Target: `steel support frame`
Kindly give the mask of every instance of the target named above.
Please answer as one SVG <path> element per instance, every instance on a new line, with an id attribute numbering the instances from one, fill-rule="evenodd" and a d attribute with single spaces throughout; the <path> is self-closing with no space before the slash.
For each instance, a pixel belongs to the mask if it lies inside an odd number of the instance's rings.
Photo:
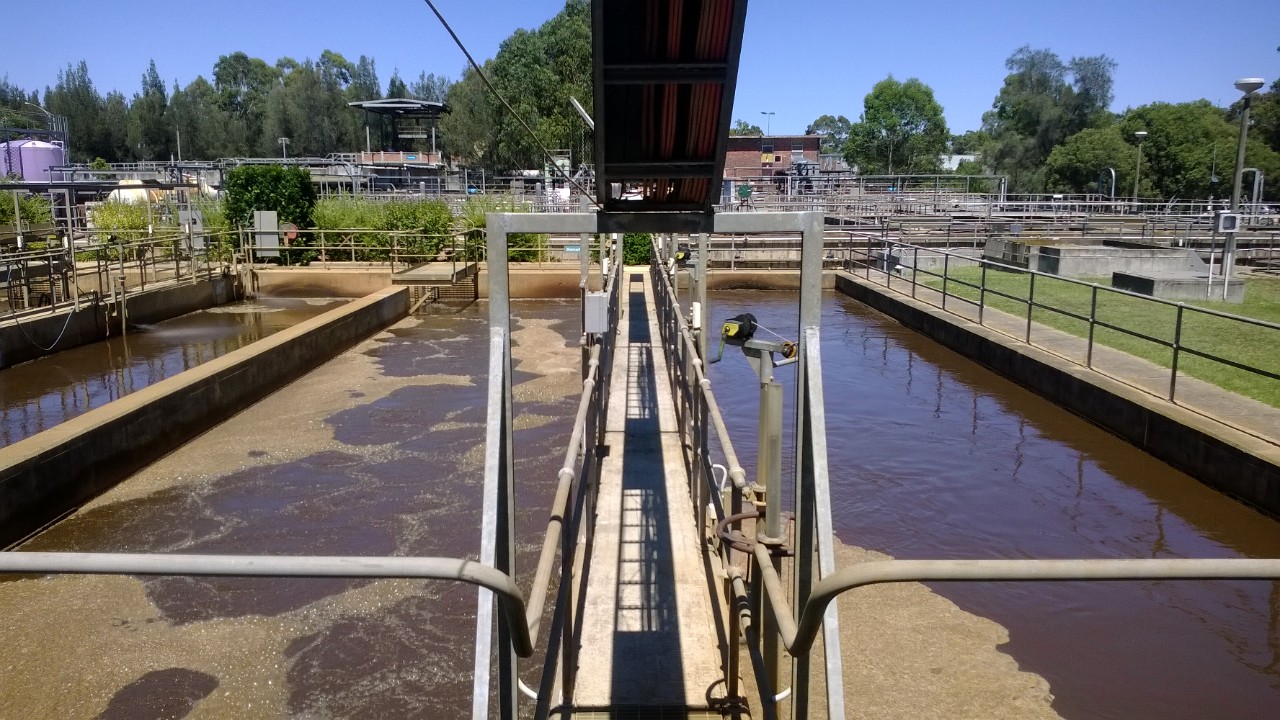
<path id="1" fill-rule="evenodd" d="M 796 377 L 796 472 L 795 483 L 796 529 L 795 594 L 798 608 L 809 597 L 816 579 L 836 573 L 827 464 L 826 425 L 823 400 L 819 326 L 822 313 L 822 269 L 824 219 L 822 213 L 733 213 L 714 216 L 713 233 L 722 234 L 797 233 L 801 235 L 801 281 L 799 355 Z M 835 604 L 824 608 L 820 620 L 826 643 L 826 678 L 842 678 L 840 627 Z M 792 717 L 809 716 L 809 688 L 812 663 L 807 654 L 796 656 L 791 673 Z M 828 718 L 844 718 L 844 688 L 840 682 L 827 682 Z M 772 612 L 762 604 L 763 615 L 756 623 L 764 625 L 766 645 L 770 634 L 786 641 L 785 625 L 799 621 L 799 616 L 775 626 Z M 755 579 L 779 578 L 765 552 L 756 561 Z M 709 384 L 699 369 L 689 380 L 698 380 L 703 398 L 711 398 Z M 740 492 L 747 483 L 734 457 L 733 485 Z M 770 679 L 778 675 L 778 667 L 767 657 L 765 671 Z M 722 424 L 717 407 L 708 407 L 707 420 Z M 699 239 L 699 266 L 707 256 L 703 237 Z M 757 598 L 761 603 L 769 602 L 762 586 Z M 685 345 L 678 337 L 665 345 Z M 739 510 L 736 491 L 732 512 Z M 685 337 L 690 346 L 702 341 Z M 774 707 L 764 708 L 771 717 Z M 678 305 L 678 295 L 671 300 Z M 730 666 L 736 665 L 736 654 Z"/>
<path id="2" fill-rule="evenodd" d="M 515 577 L 515 514 L 513 432 L 513 397 L 511 380 L 510 301 L 508 238 L 512 233 L 577 233 L 583 238 L 580 289 L 585 293 L 589 263 L 589 235 L 597 231 L 598 219 L 594 213 L 491 213 L 486 216 L 490 330 L 490 351 L 484 501 L 482 521 L 481 561 Z M 608 382 L 606 362 L 612 363 L 612 341 L 584 337 L 583 393 L 559 478 L 551 518 L 535 574 L 527 620 L 531 643 L 537 643 L 543 604 L 555 561 L 555 549 L 567 550 L 580 528 L 581 516 L 571 508 L 592 508 L 599 440 L 604 424 L 600 403 L 608 394 L 597 389 Z M 473 685 L 473 720 L 489 717 L 492 660 L 493 594 L 479 591 Z M 496 652 L 498 661 L 498 712 L 504 720 L 518 717 L 518 684 L 514 636 L 499 622 Z M 620 242 L 613 243 L 609 275 L 603 277 L 602 286 L 610 293 L 609 312 L 612 327 L 616 328 L 618 280 L 621 271 Z M 576 655 L 576 648 L 570 647 L 571 613 L 559 619 L 563 657 L 567 660 Z M 572 687 L 562 682 L 563 700 L 571 703 Z M 578 478 L 573 469 L 579 456 L 583 462 L 583 478 Z M 547 698 L 539 696 L 539 712 L 548 707 Z M 562 668 L 562 678 L 571 679 L 572 668 Z M 562 557 L 561 571 L 573 564 Z M 569 579 L 562 571 L 561 583 Z"/>

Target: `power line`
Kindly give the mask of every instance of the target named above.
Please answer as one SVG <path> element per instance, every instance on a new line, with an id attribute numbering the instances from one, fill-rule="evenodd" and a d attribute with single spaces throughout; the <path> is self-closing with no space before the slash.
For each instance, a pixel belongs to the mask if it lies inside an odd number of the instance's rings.
<path id="1" fill-rule="evenodd" d="M 516 120 L 538 146 L 549 163 L 562 177 L 576 188 L 581 194 L 589 199 L 598 209 L 604 210 L 597 199 L 593 197 L 557 163 L 552 155 L 529 125 L 525 122 L 493 85 L 457 35 L 434 4 L 433 0 L 424 0 L 439 20 L 468 60 L 471 66 L 477 73 L 487 88 Z"/>

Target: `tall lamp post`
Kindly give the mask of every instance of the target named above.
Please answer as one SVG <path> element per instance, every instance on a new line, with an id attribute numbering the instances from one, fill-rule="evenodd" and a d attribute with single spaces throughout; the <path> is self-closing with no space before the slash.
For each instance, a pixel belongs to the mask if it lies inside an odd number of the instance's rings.
<path id="1" fill-rule="evenodd" d="M 1133 193 L 1133 200 L 1136 211 L 1139 198 L 1139 186 L 1142 158 L 1142 146 L 1144 141 L 1148 134 L 1148 131 L 1135 131 L 1134 136 L 1138 141 L 1138 152 Z"/>
<path id="2" fill-rule="evenodd" d="M 1237 80 L 1234 84 L 1237 89 L 1244 94 L 1237 150 L 1237 154 L 1230 208 L 1231 213 L 1237 212 L 1242 191 L 1242 181 L 1252 94 L 1265 85 L 1262 78 L 1251 77 Z M 1227 232 L 1225 242 L 1223 264 L 1223 300 L 1227 298 L 1229 282 L 1235 261 L 1236 241 L 1236 232 Z"/>
<path id="3" fill-rule="evenodd" d="M 281 137 L 276 140 L 281 145 L 282 151 L 282 159 L 287 159 L 287 147 L 291 140 L 287 137 Z"/>
<path id="4" fill-rule="evenodd" d="M 774 111 L 761 111 L 761 114 L 766 116 L 766 137 L 770 136 L 771 132 L 771 120 L 772 116 L 776 114 Z"/>

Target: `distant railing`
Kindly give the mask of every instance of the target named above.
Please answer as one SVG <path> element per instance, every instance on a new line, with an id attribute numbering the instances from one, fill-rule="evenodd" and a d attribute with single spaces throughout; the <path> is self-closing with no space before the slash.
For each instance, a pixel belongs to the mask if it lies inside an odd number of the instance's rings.
<path id="1" fill-rule="evenodd" d="M 114 302 L 152 286 L 185 282 L 217 275 L 232 261 L 231 244 L 234 232 L 194 234 L 175 229 L 158 232 L 103 230 L 78 231 L 73 239 L 60 232 L 27 235 L 24 244 L 7 246 L 0 250 L 0 320 L 50 312 L 111 296 Z"/>
<path id="2" fill-rule="evenodd" d="M 839 258 L 848 270 L 917 299 L 1010 335 L 1021 342 L 1036 345 L 1090 369 L 1097 369 L 1095 347 L 1101 343 L 1143 357 L 1169 369 L 1163 392 L 1137 385 L 1122 376 L 1115 379 L 1176 402 L 1179 376 L 1190 375 L 1214 383 L 1226 368 L 1245 374 L 1244 378 L 1227 378 L 1226 388 L 1280 406 L 1280 384 L 1255 388 L 1250 378 L 1280 383 L 1280 325 L 1207 307 L 1173 301 L 949 251 L 869 238 L 842 250 Z M 1083 357 L 1068 355 L 1036 342 L 1037 335 L 1046 331 L 1073 334 L 1083 343 Z M 1221 277 L 1202 280 L 1205 299 L 1220 299 L 1224 291 Z M 1020 319 L 1020 328 L 994 322 L 988 308 Z M 1168 354 L 1162 358 L 1149 350 L 1153 346 Z M 1187 358 L 1203 363 L 1188 369 Z M 1204 367 L 1204 362 L 1220 367 L 1217 371 Z"/>

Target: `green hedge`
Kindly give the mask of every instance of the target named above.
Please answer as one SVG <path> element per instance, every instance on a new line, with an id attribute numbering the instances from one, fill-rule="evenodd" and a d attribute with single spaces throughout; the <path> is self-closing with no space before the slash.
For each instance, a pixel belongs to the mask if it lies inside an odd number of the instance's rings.
<path id="1" fill-rule="evenodd" d="M 448 205 L 440 200 L 396 199 L 384 202 L 365 201 L 348 195 L 322 199 L 317 203 L 314 214 L 315 226 L 318 230 L 341 230 L 360 231 L 337 234 L 324 233 L 324 241 L 327 246 L 339 245 L 367 249 L 356 258 L 373 261 L 390 259 L 393 240 L 388 231 L 408 232 L 413 234 L 402 235 L 395 241 L 401 255 L 409 254 L 417 261 L 431 260 L 449 243 L 454 230 L 454 217 Z"/>
<path id="2" fill-rule="evenodd" d="M 19 211 L 24 223 L 31 226 L 48 225 L 52 223 L 51 203 L 45 196 L 34 194 L 20 193 L 18 200 Z M 13 191 L 0 193 L 0 225 L 13 226 L 15 222 Z M 16 180 L 16 178 L 0 178 L 6 180 Z"/>
<path id="3" fill-rule="evenodd" d="M 273 165 L 245 165 L 228 170 L 224 176 L 225 204 L 225 213 L 230 222 L 248 227 L 254 210 L 272 210 L 277 212 L 280 223 L 292 223 L 301 228 L 313 227 L 313 213 L 318 199 L 308 171 L 300 168 L 289 168 Z"/>
<path id="4" fill-rule="evenodd" d="M 469 197 L 461 209 L 460 226 L 466 236 L 469 246 L 474 247 L 483 256 L 485 245 L 485 230 L 488 213 L 509 212 L 528 212 L 528 207 L 508 199 L 491 196 L 478 195 Z M 548 245 L 548 236 L 544 234 L 526 233 L 512 233 L 507 236 L 509 262 L 535 262 L 544 259 Z"/>
<path id="5" fill-rule="evenodd" d="M 626 233 L 623 238 L 623 265 L 642 265 L 651 263 L 652 243 L 652 235 L 648 233 Z"/>

